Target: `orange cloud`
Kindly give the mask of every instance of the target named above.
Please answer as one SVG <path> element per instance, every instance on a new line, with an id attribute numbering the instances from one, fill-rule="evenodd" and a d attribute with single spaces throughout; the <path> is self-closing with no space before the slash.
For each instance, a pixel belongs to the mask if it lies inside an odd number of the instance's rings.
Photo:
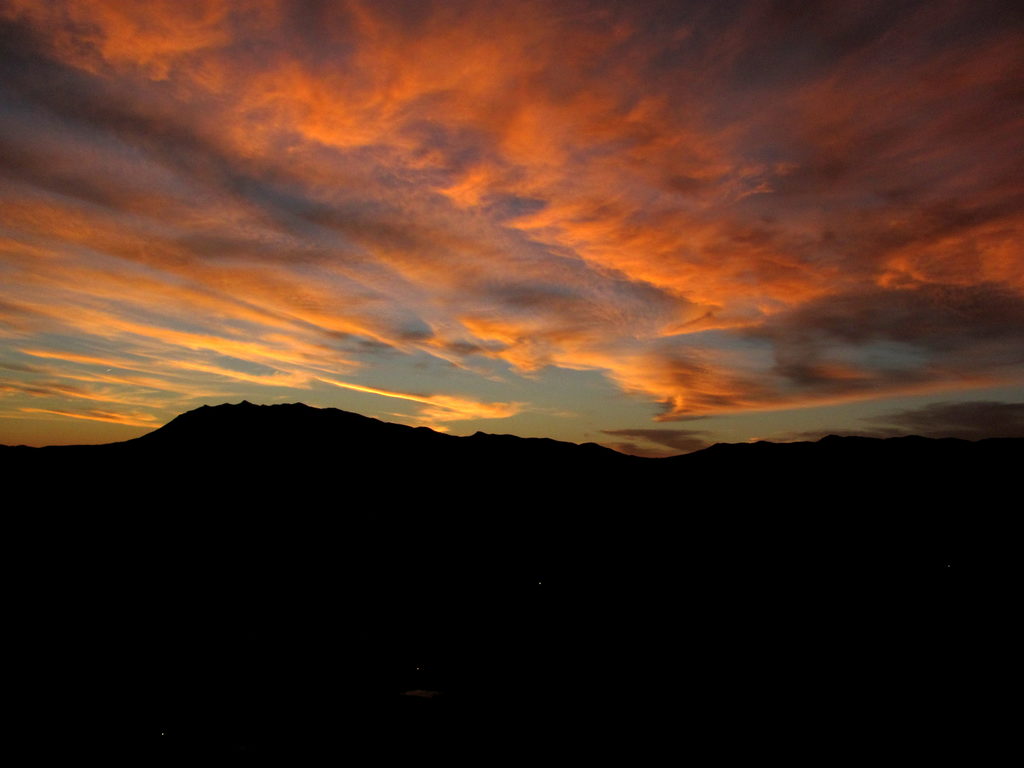
<path id="1" fill-rule="evenodd" d="M 460 420 L 506 418 L 514 415 L 522 409 L 522 403 L 486 403 L 467 398 L 444 395 L 415 395 L 359 385 L 321 377 L 318 380 L 340 388 L 391 398 L 405 400 L 422 404 L 429 407 L 420 411 L 419 418 L 429 423 Z"/>
<path id="2" fill-rule="evenodd" d="M 23 407 L 18 410 L 27 413 L 40 413 L 75 419 L 105 422 L 141 427 L 159 427 L 160 421 L 151 415 L 139 412 L 123 413 L 99 410 L 81 411 L 77 412 L 49 409 Z"/>
<path id="3" fill-rule="evenodd" d="M 1024 69 L 1018 29 L 966 1 L 912 8 L 872 2 L 792 13 L 786 4 L 677 4 L 652 18 L 644 7 L 596 2 L 446 3 L 119 2 L 19 2 L 5 3 L 0 18 L 19 47 L 1 72 L 13 107 L 0 123 L 0 151 L 11 159 L 0 172 L 1 337 L 9 350 L 57 361 L 46 377 L 121 387 L 114 395 L 135 400 L 225 391 L 236 385 L 307 390 L 314 381 L 421 404 L 424 419 L 506 418 L 529 409 L 526 404 L 390 392 L 340 382 L 350 372 L 429 359 L 452 364 L 463 385 L 474 377 L 537 376 L 545 367 L 597 371 L 628 397 L 660 405 L 656 418 L 789 407 L 1021 380 L 1018 322 L 1024 271 L 1019 75 Z"/>

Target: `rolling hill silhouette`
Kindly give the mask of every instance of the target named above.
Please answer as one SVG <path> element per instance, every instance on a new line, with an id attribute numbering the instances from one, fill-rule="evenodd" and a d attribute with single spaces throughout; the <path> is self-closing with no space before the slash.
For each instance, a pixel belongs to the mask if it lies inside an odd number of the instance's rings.
<path id="1" fill-rule="evenodd" d="M 456 437 L 301 404 L 260 406 L 245 403 L 199 408 L 136 440 L 99 446 L 2 449 L 0 458 L 19 491 L 11 521 L 23 625 L 34 627 L 23 652 L 24 668 L 71 701 L 69 719 L 97 711 L 136 741 L 136 755 L 172 761 L 238 753 L 279 759 L 372 750 L 382 759 L 514 742 L 527 751 L 545 735 L 608 755 L 684 738 L 682 731 L 769 744 L 799 729 L 823 734 L 860 718 L 940 729 L 960 715 L 936 703 L 978 694 L 978 672 L 1004 635 L 1005 586 L 1015 575 L 1012 520 L 1023 439 L 976 441 L 829 437 L 814 443 L 721 445 L 670 459 L 640 459 L 597 446 L 484 434 Z"/>

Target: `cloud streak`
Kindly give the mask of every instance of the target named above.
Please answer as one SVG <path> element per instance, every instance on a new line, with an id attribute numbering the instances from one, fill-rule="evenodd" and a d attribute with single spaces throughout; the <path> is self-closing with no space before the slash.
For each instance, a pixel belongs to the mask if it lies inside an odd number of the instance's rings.
<path id="1" fill-rule="evenodd" d="M 141 412 L 133 412 L 127 413 L 93 409 L 81 411 L 67 411 L 51 409 L 33 408 L 20 408 L 23 413 L 33 413 L 48 414 L 68 418 L 104 422 L 130 426 L 147 427 L 159 427 L 159 423 L 152 415 Z"/>
<path id="2" fill-rule="evenodd" d="M 629 438 L 625 441 L 605 443 L 607 446 L 619 451 L 635 455 L 654 457 L 662 457 L 692 452 L 710 446 L 707 438 L 708 432 L 704 430 L 668 429 L 624 429 L 602 430 L 603 434 L 618 438 Z"/>
<path id="3" fill-rule="evenodd" d="M 325 378 L 319 378 L 318 380 L 336 387 L 362 393 L 409 401 L 427 406 L 419 411 L 419 418 L 428 423 L 474 419 L 498 419 L 507 418 L 519 412 L 524 405 L 520 403 L 486 403 L 468 398 L 445 395 L 418 395 L 392 391 Z"/>
<path id="4" fill-rule="evenodd" d="M 920 408 L 889 413 L 868 419 L 882 430 L 935 437 L 949 437 L 972 440 L 994 437 L 1024 438 L 1024 402 L 979 401 L 934 403 Z"/>

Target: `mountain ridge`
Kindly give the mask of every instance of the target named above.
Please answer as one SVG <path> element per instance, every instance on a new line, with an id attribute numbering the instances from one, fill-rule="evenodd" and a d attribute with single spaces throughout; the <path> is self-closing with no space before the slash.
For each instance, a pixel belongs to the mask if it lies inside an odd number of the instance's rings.
<path id="1" fill-rule="evenodd" d="M 470 731 L 491 745 L 544 722 L 564 731 L 569 714 L 586 732 L 643 733 L 654 723 L 669 735 L 683 722 L 721 724 L 721 740 L 735 739 L 735 718 L 755 726 L 769 711 L 783 729 L 802 722 L 826 729 L 833 718 L 886 711 L 900 724 L 909 708 L 939 715 L 952 690 L 973 702 L 976 658 L 991 658 L 994 639 L 1008 636 L 1007 586 L 1020 581 L 1013 508 L 1024 442 L 829 437 L 813 443 L 725 444 L 663 460 L 628 456 L 603 447 L 482 433 L 457 437 L 332 409 L 244 403 L 194 409 L 139 439 L 106 445 L 5 449 L 2 458 L 13 489 L 9 531 L 18 591 L 26 607 L 18 625 L 34 628 L 19 657 L 34 691 L 108 690 L 146 717 L 147 734 L 169 733 L 182 754 L 237 755 L 240 749 L 289 755 L 298 743 L 326 753 L 337 749 L 336 732 L 373 749 L 413 730 L 418 738 L 447 733 L 456 744 Z M 102 679 L 78 688 L 61 675 L 69 644 Z M 413 702 L 401 693 L 441 690 L 437 698 Z"/>
<path id="2" fill-rule="evenodd" d="M 639 456 L 625 453 L 592 441 L 576 443 L 545 437 L 526 437 L 505 433 L 476 432 L 465 436 L 451 435 L 423 426 L 416 427 L 387 421 L 332 407 L 322 408 L 301 403 L 255 404 L 245 400 L 238 403 L 206 404 L 178 415 L 165 424 L 139 437 L 109 443 L 41 446 L 12 445 L 0 444 L 1 449 L 66 449 L 105 448 L 113 446 L 146 446 L 166 440 L 181 439 L 188 436 L 187 429 L 238 427 L 252 429 L 261 418 L 264 425 L 295 431 L 301 427 L 314 428 L 321 431 L 330 428 L 376 429 L 390 436 L 428 436 L 431 440 L 522 441 L 526 444 L 572 446 L 594 453 L 614 454 L 645 462 L 678 461 L 683 458 L 721 454 L 727 451 L 776 449 L 783 446 L 843 447 L 877 445 L 938 445 L 953 446 L 1024 443 L 1024 438 L 985 438 L 976 440 L 948 437 L 929 437 L 913 434 L 882 437 L 830 434 L 816 440 L 782 441 L 720 442 L 692 452 L 660 457 Z M 290 426 L 282 421 L 285 414 L 294 417 Z M 210 419 L 219 419 L 219 424 Z"/>

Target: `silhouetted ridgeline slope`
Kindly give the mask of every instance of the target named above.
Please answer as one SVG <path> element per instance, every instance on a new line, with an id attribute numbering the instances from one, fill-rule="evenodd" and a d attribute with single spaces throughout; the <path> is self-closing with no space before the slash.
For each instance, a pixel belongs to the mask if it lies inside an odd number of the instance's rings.
<path id="1" fill-rule="evenodd" d="M 92 692 L 79 709 L 132 718 L 139 756 L 166 752 L 173 761 L 243 749 L 284 759 L 301 751 L 343 757 L 364 746 L 395 757 L 433 747 L 453 756 L 473 735 L 491 744 L 525 743 L 549 730 L 576 748 L 635 750 L 692 737 L 734 739 L 737 727 L 758 744 L 829 729 L 865 718 L 910 729 L 919 714 L 939 733 L 961 714 L 934 703 L 975 697 L 1004 634 L 1006 587 L 1015 575 L 1019 469 L 1024 441 L 827 438 L 815 443 L 722 445 L 668 460 L 638 459 L 596 446 L 483 434 L 455 437 L 305 405 L 256 406 L 246 403 L 196 409 L 137 440 L 102 446 L 2 449 L 0 459 L 23 500 L 9 513 L 30 639 L 26 670 L 49 669 L 48 691 Z M 435 701 L 397 694 L 415 689 L 443 691 Z"/>

